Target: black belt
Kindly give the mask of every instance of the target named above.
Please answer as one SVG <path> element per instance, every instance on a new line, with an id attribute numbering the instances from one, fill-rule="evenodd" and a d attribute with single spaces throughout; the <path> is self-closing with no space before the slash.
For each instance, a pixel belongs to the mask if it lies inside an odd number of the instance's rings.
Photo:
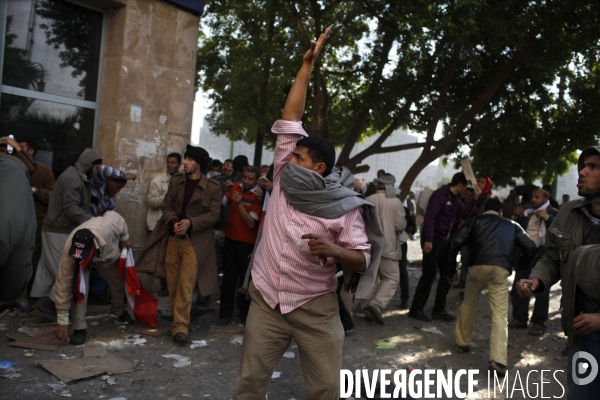
<path id="1" fill-rule="evenodd" d="M 169 232 L 169 235 L 172 237 L 176 237 L 176 238 L 181 240 L 185 240 L 189 238 L 189 235 L 185 234 L 181 235 L 178 235 L 173 232 Z"/>

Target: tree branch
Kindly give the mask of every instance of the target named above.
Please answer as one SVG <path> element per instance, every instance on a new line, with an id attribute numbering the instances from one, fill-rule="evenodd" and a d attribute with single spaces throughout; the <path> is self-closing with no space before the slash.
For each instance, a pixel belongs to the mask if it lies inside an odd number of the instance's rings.
<path id="1" fill-rule="evenodd" d="M 447 95 L 454 73 L 458 59 L 459 49 L 455 48 L 452 55 L 451 61 L 446 70 L 440 91 L 440 95 L 435 104 L 428 128 L 426 140 L 427 144 L 432 144 L 437 126 L 440 119 L 446 106 Z"/>
<path id="2" fill-rule="evenodd" d="M 371 83 L 364 97 L 363 104 L 347 137 L 339 157 L 343 159 L 348 159 L 352 148 L 360 136 L 366 124 L 374 100 L 376 96 L 383 72 L 385 66 L 389 60 L 389 54 L 395 38 L 396 27 L 394 26 L 389 29 L 384 31 L 384 35 L 380 49 L 379 59 L 377 62 Z"/>

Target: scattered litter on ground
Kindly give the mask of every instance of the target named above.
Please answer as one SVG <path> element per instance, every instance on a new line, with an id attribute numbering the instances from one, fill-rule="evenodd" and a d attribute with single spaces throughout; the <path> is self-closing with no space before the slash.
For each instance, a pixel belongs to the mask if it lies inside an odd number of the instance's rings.
<path id="1" fill-rule="evenodd" d="M 5 361 L 1 361 L 0 364 L 0 369 L 8 369 L 13 367 L 17 365 L 17 363 L 15 362 Z"/>
<path id="2" fill-rule="evenodd" d="M 419 330 L 421 330 L 425 332 L 440 335 L 444 335 L 438 328 L 431 326 L 433 327 L 424 327 Z"/>
<path id="3" fill-rule="evenodd" d="M 283 357 L 286 358 L 291 359 L 295 358 L 295 353 L 291 351 L 288 351 L 284 353 Z"/>
<path id="4" fill-rule="evenodd" d="M 237 345 L 242 345 L 243 343 L 243 336 L 236 336 L 231 342 L 232 344 Z"/>
<path id="5" fill-rule="evenodd" d="M 26 358 L 33 357 L 34 355 L 34 353 L 31 353 L 25 352 L 24 355 Z"/>
<path id="6" fill-rule="evenodd" d="M 127 400 L 127 398 L 121 397 L 117 397 L 109 399 L 110 400 Z"/>
<path id="7" fill-rule="evenodd" d="M 70 357 L 65 354 L 61 354 L 59 355 L 62 359 L 67 360 L 73 359 L 78 357 L 76 356 L 72 356 Z"/>
<path id="8" fill-rule="evenodd" d="M 47 386 L 51 387 L 53 393 L 63 397 L 71 397 L 71 394 L 69 393 L 68 386 L 63 383 L 56 383 L 54 384 L 47 384 Z"/>
<path id="9" fill-rule="evenodd" d="M 42 330 L 35 328 L 27 326 L 23 326 L 19 328 L 18 329 L 19 332 L 31 337 L 35 338 L 43 335 L 48 332 L 48 329 L 44 330 Z M 54 330 L 54 328 L 50 328 L 50 330 Z"/>
<path id="10" fill-rule="evenodd" d="M 102 345 L 98 344 L 88 344 L 83 347 L 83 351 L 84 357 L 89 358 L 102 358 L 106 356 L 107 355 L 107 351 L 106 350 Z"/>
<path id="11" fill-rule="evenodd" d="M 90 326 L 94 326 L 94 327 L 99 325 L 100 324 L 96 321 L 94 321 L 90 323 Z"/>
<path id="12" fill-rule="evenodd" d="M 17 378 L 21 377 L 21 375 L 22 374 L 16 373 L 22 369 L 10 368 L 8 369 L 6 369 L 3 374 L 0 375 L 0 377 L 10 380 L 13 380 Z"/>
<path id="13" fill-rule="evenodd" d="M 137 359 L 132 363 L 117 357 L 111 354 L 107 354 L 104 358 L 89 358 L 85 357 L 73 359 L 57 360 L 40 360 L 36 363 L 66 384 L 78 380 L 103 374 L 115 375 L 134 371 L 138 363 Z"/>
<path id="14" fill-rule="evenodd" d="M 162 355 L 162 357 L 177 360 L 173 365 L 173 367 L 178 368 L 191 365 L 191 358 L 175 354 L 169 354 L 165 355 Z"/>
<path id="15" fill-rule="evenodd" d="M 134 346 L 144 346 L 145 343 L 147 343 L 147 340 L 143 338 L 139 339 L 135 339 L 131 338 L 133 339 L 126 339 L 125 342 Z"/>
<path id="16" fill-rule="evenodd" d="M 10 339 L 15 341 L 8 344 L 13 347 L 17 347 L 29 349 L 35 349 L 39 350 L 52 351 L 57 349 L 61 346 L 69 345 L 69 343 L 58 340 L 55 336 L 55 331 L 56 327 L 52 327 L 41 331 L 42 331 L 42 335 L 35 337 L 29 336 L 26 334 L 18 331 L 14 331 L 5 335 Z"/>
<path id="17" fill-rule="evenodd" d="M 174 363 L 173 366 L 175 368 L 179 368 L 191 365 L 191 359 L 187 358 L 189 359 L 181 360 L 180 360 Z"/>
<path id="18" fill-rule="evenodd" d="M 275 371 L 274 373 L 273 371 L 273 375 L 272 373 L 271 379 L 276 379 L 280 377 L 281 376 L 281 372 L 279 372 Z"/>
<path id="19" fill-rule="evenodd" d="M 111 377 L 106 380 L 106 381 L 108 385 L 115 385 L 116 383 L 116 378 L 112 377 Z"/>
<path id="20" fill-rule="evenodd" d="M 377 349 L 381 349 L 386 350 L 393 349 L 396 347 L 396 343 L 386 342 L 380 342 L 375 345 L 376 350 Z"/>
<path id="21" fill-rule="evenodd" d="M 134 330 L 135 333 L 144 335 L 149 336 L 158 336 L 163 334 L 170 330 L 170 325 L 159 325 L 158 327 L 150 328 L 146 326 L 136 326 Z"/>
<path id="22" fill-rule="evenodd" d="M 195 340 L 197 341 L 192 341 L 192 344 L 190 345 L 190 349 L 194 349 L 198 347 L 205 347 L 207 346 L 207 342 L 204 340 Z"/>

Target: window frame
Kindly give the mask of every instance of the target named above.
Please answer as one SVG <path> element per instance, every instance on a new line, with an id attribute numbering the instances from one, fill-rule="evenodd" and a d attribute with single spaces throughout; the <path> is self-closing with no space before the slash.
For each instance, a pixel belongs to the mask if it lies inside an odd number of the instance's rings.
<path id="1" fill-rule="evenodd" d="M 3 74 L 5 41 L 6 37 L 6 27 L 8 11 L 8 0 L 0 0 L 0 98 L 3 93 L 61 104 L 90 109 L 94 109 L 94 123 L 92 143 L 92 148 L 97 149 L 100 107 L 101 91 L 104 66 L 104 56 L 108 21 L 108 11 L 106 10 L 78 0 L 62 0 L 95 11 L 102 14 L 102 28 L 100 45 L 97 89 L 95 101 L 84 100 L 26 89 L 11 86 L 3 85 L 1 81 Z"/>

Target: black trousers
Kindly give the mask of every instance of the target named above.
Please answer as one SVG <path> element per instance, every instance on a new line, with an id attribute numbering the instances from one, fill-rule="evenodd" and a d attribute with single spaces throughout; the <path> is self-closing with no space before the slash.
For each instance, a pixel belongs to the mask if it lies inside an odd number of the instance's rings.
<path id="1" fill-rule="evenodd" d="M 237 291 L 242 286 L 253 250 L 255 244 L 233 240 L 226 237 L 224 246 L 223 275 L 220 300 L 220 318 L 231 318 L 234 310 L 234 306 L 237 297 L 237 305 L 242 323 L 245 323 L 251 300 L 247 300 L 245 296 Z"/>
<path id="2" fill-rule="evenodd" d="M 520 279 L 528 279 L 531 269 L 524 271 L 516 271 L 516 272 L 511 291 L 511 298 L 513 309 L 513 319 L 522 322 L 529 322 L 529 308 L 530 298 L 522 298 L 517 292 L 516 285 Z M 535 299 L 535 303 L 531 319 L 531 323 L 544 326 L 548 319 L 549 315 L 550 288 L 542 294 L 534 297 Z"/>
<path id="3" fill-rule="evenodd" d="M 446 307 L 446 297 L 451 287 L 451 283 L 447 281 L 445 272 L 440 269 L 438 261 L 438 258 L 445 244 L 445 240 L 438 238 L 434 238 L 432 244 L 432 251 L 423 256 L 422 275 L 419 281 L 416 289 L 411 307 L 411 312 L 423 311 L 429 297 L 431 289 L 435 280 L 439 268 L 440 276 L 438 283 L 433 311 L 438 312 L 444 311 Z M 421 243 L 424 244 L 424 238 Z"/>
<path id="4" fill-rule="evenodd" d="M 400 297 L 402 303 L 407 303 L 409 298 L 409 278 L 407 269 L 408 263 L 407 259 L 407 255 L 408 247 L 406 242 L 401 245 L 402 254 L 402 258 L 399 262 L 400 282 L 400 286 L 401 292 Z"/>

